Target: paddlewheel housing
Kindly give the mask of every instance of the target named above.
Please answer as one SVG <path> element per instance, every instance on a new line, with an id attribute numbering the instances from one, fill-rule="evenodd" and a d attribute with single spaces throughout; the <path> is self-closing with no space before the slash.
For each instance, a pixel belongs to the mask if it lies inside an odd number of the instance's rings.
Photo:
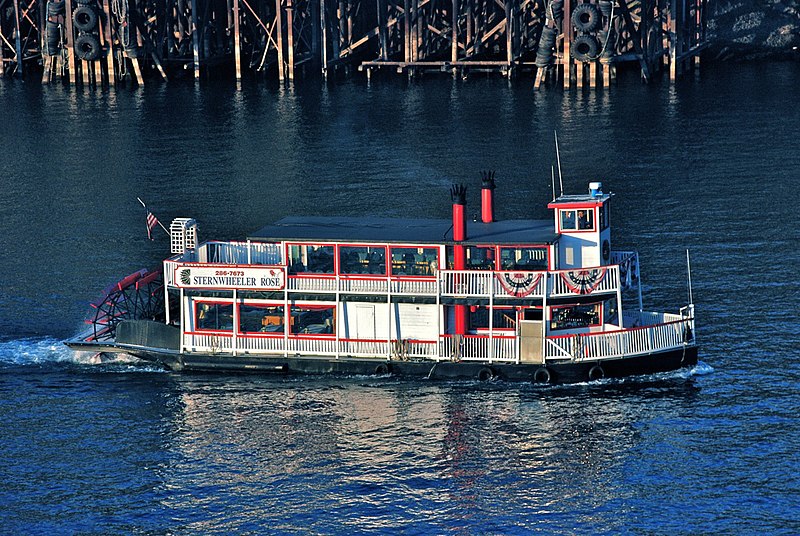
<path id="1" fill-rule="evenodd" d="M 114 339 L 117 325 L 124 320 L 134 320 L 143 319 L 161 321 L 165 319 L 163 281 L 162 272 L 141 269 L 105 289 L 102 298 L 91 303 L 91 308 L 86 323 L 92 326 L 91 334 L 85 340 L 90 341 L 96 341 Z"/>

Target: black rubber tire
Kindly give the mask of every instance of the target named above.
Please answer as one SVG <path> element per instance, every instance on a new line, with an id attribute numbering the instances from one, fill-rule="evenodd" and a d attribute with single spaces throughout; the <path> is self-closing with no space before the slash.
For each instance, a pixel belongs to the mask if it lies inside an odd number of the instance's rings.
<path id="1" fill-rule="evenodd" d="M 58 54 L 60 49 L 61 41 L 60 25 L 59 24 L 48 20 L 46 24 L 46 46 L 45 55 L 54 56 Z"/>
<path id="2" fill-rule="evenodd" d="M 612 11 L 612 2 L 609 0 L 599 0 L 598 5 L 599 9 L 602 15 L 607 18 L 610 18 Z"/>
<path id="3" fill-rule="evenodd" d="M 477 379 L 482 382 L 489 381 L 494 378 L 495 375 L 492 369 L 488 367 L 484 367 L 479 370 L 477 375 Z"/>
<path id="4" fill-rule="evenodd" d="M 74 10 L 73 15 L 73 21 L 75 29 L 80 32 L 88 32 L 93 30 L 97 26 L 98 20 L 97 12 L 89 6 L 83 5 Z"/>
<path id="5" fill-rule="evenodd" d="M 374 374 L 377 375 L 387 375 L 391 373 L 391 368 L 389 364 L 387 363 L 381 363 L 375 367 Z"/>
<path id="6" fill-rule="evenodd" d="M 595 365 L 589 369 L 588 376 L 589 381 L 594 381 L 602 379 L 606 376 L 603 368 L 599 365 Z"/>
<path id="7" fill-rule="evenodd" d="M 52 17 L 65 14 L 65 0 L 59 1 L 51 1 L 47 3 L 47 17 Z"/>
<path id="8" fill-rule="evenodd" d="M 99 39 L 94 34 L 81 34 L 75 41 L 74 46 L 75 54 L 79 59 L 87 61 L 93 61 L 99 58 L 101 54 L 101 49 Z"/>
<path id="9" fill-rule="evenodd" d="M 545 367 L 539 367 L 534 374 L 533 379 L 534 383 L 539 384 L 548 384 L 552 381 L 552 376 L 549 370 Z"/>
<path id="10" fill-rule="evenodd" d="M 535 63 L 537 67 L 544 67 L 550 64 L 553 56 L 553 48 L 557 39 L 558 31 L 555 27 L 544 27 L 541 34 L 535 59 Z"/>
<path id="11" fill-rule="evenodd" d="M 580 62 L 588 62 L 596 60 L 599 49 L 599 46 L 596 40 L 593 36 L 584 34 L 577 37 L 572 43 L 570 50 L 572 58 Z"/>
<path id="12" fill-rule="evenodd" d="M 563 0 L 553 0 L 550 5 L 550 11 L 549 15 L 553 17 L 554 21 L 560 21 L 563 16 L 563 10 L 564 4 Z"/>
<path id="13" fill-rule="evenodd" d="M 596 5 L 592 4 L 584 3 L 576 6 L 573 10 L 571 17 L 572 25 L 580 32 L 591 32 L 597 29 L 600 23 L 601 17 L 600 12 Z"/>

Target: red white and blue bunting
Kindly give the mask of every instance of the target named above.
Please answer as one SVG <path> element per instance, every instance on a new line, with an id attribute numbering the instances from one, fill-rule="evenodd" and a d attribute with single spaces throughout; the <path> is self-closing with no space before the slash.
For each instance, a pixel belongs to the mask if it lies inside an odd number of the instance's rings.
<path id="1" fill-rule="evenodd" d="M 528 272 L 502 272 L 496 274 L 497 279 L 508 294 L 515 297 L 525 297 L 531 294 L 536 288 L 543 275 L 542 273 Z"/>
<path id="2" fill-rule="evenodd" d="M 608 269 L 604 268 L 597 268 L 581 270 L 574 270 L 561 272 L 561 277 L 568 288 L 573 292 L 577 294 L 589 294 L 597 288 L 603 280 Z"/>

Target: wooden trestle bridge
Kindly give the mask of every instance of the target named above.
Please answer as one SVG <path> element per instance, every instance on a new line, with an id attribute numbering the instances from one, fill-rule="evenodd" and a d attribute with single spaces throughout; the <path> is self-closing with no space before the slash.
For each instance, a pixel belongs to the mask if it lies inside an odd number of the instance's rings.
<path id="1" fill-rule="evenodd" d="M 40 77 L 45 84 L 58 79 L 85 85 L 112 85 L 128 80 L 145 83 L 144 73 L 154 72 L 165 79 L 186 74 L 199 78 L 209 72 L 230 73 L 238 79 L 255 74 L 291 81 L 305 73 L 320 72 L 326 77 L 339 71 L 364 70 L 369 77 L 374 71 L 389 69 L 410 77 L 428 71 L 446 72 L 458 77 L 481 70 L 510 76 L 526 72 L 538 87 L 542 84 L 591 87 L 609 85 L 619 65 L 628 64 L 639 70 L 645 82 L 664 69 L 673 80 L 697 60 L 706 43 L 707 0 L 147 0 L 0 0 L 0 75 Z"/>

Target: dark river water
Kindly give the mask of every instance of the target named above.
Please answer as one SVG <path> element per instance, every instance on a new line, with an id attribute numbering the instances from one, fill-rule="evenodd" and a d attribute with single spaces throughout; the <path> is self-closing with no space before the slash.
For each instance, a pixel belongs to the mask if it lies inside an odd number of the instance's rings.
<path id="1" fill-rule="evenodd" d="M 633 76 L 607 91 L 540 91 L 494 78 L 459 81 L 431 78 L 410 86 L 386 80 L 284 89 L 260 86 L 163 86 L 95 92 L 40 86 L 35 82 L 0 80 L 0 534 L 551 534 L 796 534 L 800 532 L 800 277 L 800 63 L 714 66 L 679 82 L 641 86 Z M 148 242 L 140 196 L 163 222 L 182 215 L 199 220 L 201 238 L 236 238 L 288 214 L 449 217 L 449 184 L 467 182 L 469 211 L 478 212 L 479 170 L 496 169 L 498 218 L 547 218 L 554 131 L 559 135 L 565 192 L 581 192 L 595 179 L 616 194 L 612 209 L 614 247 L 639 249 L 647 310 L 676 311 L 687 299 L 685 251 L 691 252 L 701 365 L 690 371 L 565 387 L 353 377 L 300 378 L 173 374 L 129 361 L 101 362 L 89 354 L 71 354 L 59 342 L 79 330 L 89 303 L 105 286 L 140 268 L 157 266 L 170 247 L 163 232 Z"/>

